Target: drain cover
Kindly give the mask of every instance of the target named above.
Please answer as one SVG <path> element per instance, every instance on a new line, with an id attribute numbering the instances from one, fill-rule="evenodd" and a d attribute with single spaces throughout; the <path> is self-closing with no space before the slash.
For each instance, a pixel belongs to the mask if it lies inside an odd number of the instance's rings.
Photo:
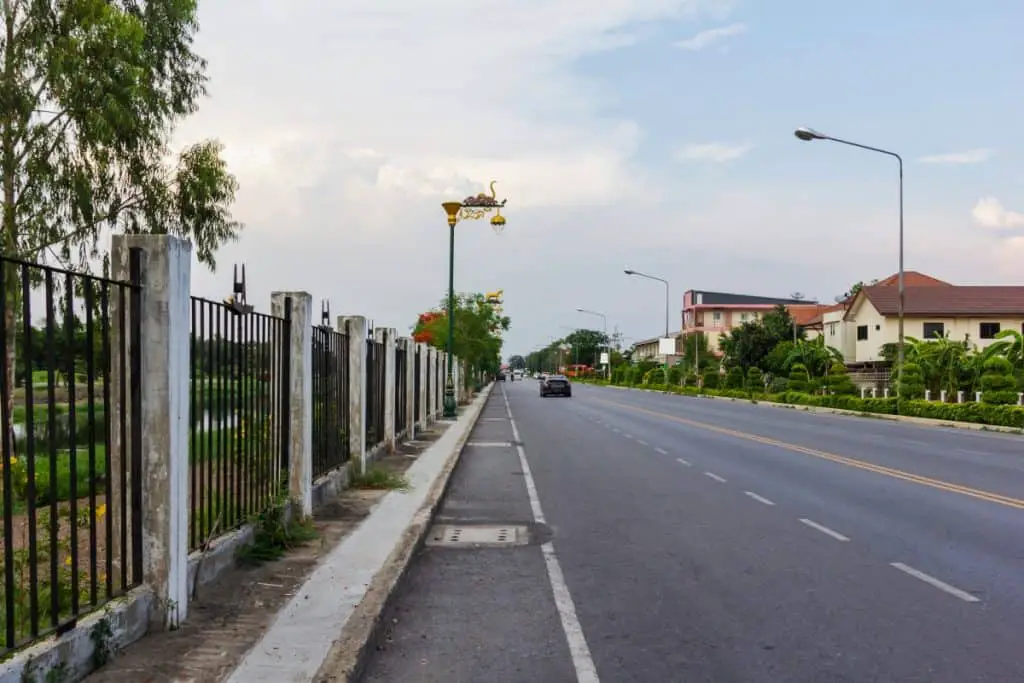
<path id="1" fill-rule="evenodd" d="M 513 525 L 437 525 L 432 530 L 426 541 L 427 545 L 454 547 L 497 546 L 524 545 L 528 540 L 528 533 L 526 527 Z"/>

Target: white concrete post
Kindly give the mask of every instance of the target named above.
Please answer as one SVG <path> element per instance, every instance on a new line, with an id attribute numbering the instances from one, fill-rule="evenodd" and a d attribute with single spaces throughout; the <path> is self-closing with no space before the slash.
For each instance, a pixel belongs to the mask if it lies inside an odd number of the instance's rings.
<path id="1" fill-rule="evenodd" d="M 889 398 L 890 390 L 887 386 L 883 391 L 884 391 L 884 398 Z"/>
<path id="2" fill-rule="evenodd" d="M 877 387 L 872 387 L 871 390 L 871 397 L 873 398 L 877 398 Z"/>
<path id="3" fill-rule="evenodd" d="M 384 444 L 388 453 L 394 453 L 395 449 L 396 434 L 398 430 L 396 423 L 396 328 L 376 328 L 374 332 L 375 340 L 382 343 L 385 360 L 384 393 Z"/>
<path id="4" fill-rule="evenodd" d="M 975 402 L 981 402 L 982 398 L 982 392 L 976 390 L 975 395 Z"/>
<path id="5" fill-rule="evenodd" d="M 427 398 L 428 394 L 427 390 L 428 366 L 428 345 L 423 343 L 417 343 L 416 347 L 420 360 L 420 369 L 419 400 L 420 408 L 419 413 L 416 417 L 417 425 L 418 430 L 423 431 L 427 430 L 428 419 Z"/>
<path id="6" fill-rule="evenodd" d="M 925 390 L 925 395 L 924 400 L 926 401 L 930 401 L 931 399 L 931 391 L 929 390 Z"/>
<path id="7" fill-rule="evenodd" d="M 415 362 L 416 342 L 411 338 L 401 338 L 398 343 L 404 349 L 406 361 L 405 368 L 405 384 L 406 388 L 405 399 L 405 422 L 401 427 L 407 440 L 414 440 L 416 428 L 415 403 Z"/>
<path id="8" fill-rule="evenodd" d="M 140 430 L 142 462 L 136 481 L 141 482 L 142 512 L 142 580 L 155 594 L 149 615 L 149 631 L 176 628 L 188 615 L 188 552 L 190 389 L 190 281 L 192 246 L 189 241 L 168 235 L 115 235 L 112 242 L 111 267 L 113 280 L 129 280 L 130 252 L 139 248 L 142 279 L 140 332 L 141 370 L 141 425 L 129 425 L 129 435 L 135 428 Z M 119 383 L 120 363 L 112 363 L 114 387 Z M 127 548 L 123 560 L 130 561 L 131 551 Z M 112 311 L 111 321 L 119 319 Z"/>
<path id="9" fill-rule="evenodd" d="M 428 422 L 435 421 L 441 406 L 438 400 L 438 385 L 440 384 L 443 393 L 443 387 L 444 379 L 438 380 L 438 362 L 443 353 L 435 347 L 428 347 L 427 361 L 428 373 L 430 376 L 430 390 L 427 402 L 427 414 Z"/>
<path id="10" fill-rule="evenodd" d="M 867 388 L 865 387 L 861 387 L 860 390 L 860 396 L 861 400 L 866 398 Z"/>
<path id="11" fill-rule="evenodd" d="M 366 412 L 366 348 L 367 322 L 365 316 L 339 316 L 337 327 L 347 335 L 348 349 L 348 381 L 349 385 L 348 410 L 349 455 L 351 459 L 359 462 L 362 472 L 366 470 L 366 449 L 365 438 Z"/>
<path id="12" fill-rule="evenodd" d="M 271 292 L 271 315 L 284 318 L 286 299 L 291 298 L 291 313 L 290 336 L 283 342 L 289 344 L 289 414 L 283 417 L 288 420 L 289 428 L 288 476 L 290 500 L 299 507 L 302 517 L 312 516 L 312 416 L 313 412 L 312 379 L 312 296 L 309 292 L 298 291 L 294 292 Z"/>
<path id="13" fill-rule="evenodd" d="M 947 400 L 947 390 L 942 389 L 944 390 L 940 390 L 940 402 L 945 403 Z"/>
<path id="14" fill-rule="evenodd" d="M 1018 406 L 1024 405 L 1024 393 L 1018 392 Z"/>
<path id="15" fill-rule="evenodd" d="M 964 401 L 964 391 L 960 390 L 957 393 L 957 403 L 963 403 Z"/>

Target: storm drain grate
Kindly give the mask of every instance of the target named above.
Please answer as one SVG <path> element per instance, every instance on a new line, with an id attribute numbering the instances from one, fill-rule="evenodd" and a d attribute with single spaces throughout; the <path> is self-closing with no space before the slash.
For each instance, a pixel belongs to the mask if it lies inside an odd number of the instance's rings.
<path id="1" fill-rule="evenodd" d="M 426 541 L 427 545 L 455 547 L 499 546 L 524 545 L 528 540 L 528 533 L 526 527 L 513 525 L 437 525 L 432 530 Z"/>

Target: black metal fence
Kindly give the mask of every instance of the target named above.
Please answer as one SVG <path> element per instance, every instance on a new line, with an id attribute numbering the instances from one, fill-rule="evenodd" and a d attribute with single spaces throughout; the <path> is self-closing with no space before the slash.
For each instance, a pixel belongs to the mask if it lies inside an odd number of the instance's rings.
<path id="1" fill-rule="evenodd" d="M 211 539 L 241 526 L 252 516 L 270 507 L 286 486 L 290 403 L 288 394 L 290 365 L 288 340 L 291 321 L 290 299 L 286 299 L 283 318 L 249 311 L 239 307 L 192 296 L 190 482 L 189 550 L 205 548 Z"/>
<path id="2" fill-rule="evenodd" d="M 366 416 L 365 441 L 367 452 L 384 441 L 385 436 L 384 427 L 386 368 L 386 356 L 384 343 L 373 339 L 372 330 L 366 341 Z"/>
<path id="3" fill-rule="evenodd" d="M 329 326 L 315 326 L 313 330 L 312 389 L 313 393 L 312 420 L 312 443 L 313 478 L 319 477 L 346 463 L 350 457 L 349 438 L 349 344 L 347 334 L 332 331 Z"/>
<path id="4" fill-rule="evenodd" d="M 406 348 L 396 347 L 395 354 L 395 415 L 396 431 L 401 432 L 407 428 L 407 417 L 408 409 L 407 405 L 408 391 L 407 369 L 408 365 L 408 353 Z"/>
<path id="5" fill-rule="evenodd" d="M 142 491 L 138 481 L 142 463 L 140 377 L 141 373 L 140 336 L 141 276 L 139 251 L 130 251 L 131 282 L 118 282 L 0 256 L 0 416 L 3 448 L 2 473 L 3 534 L 0 627 L 5 652 L 27 644 L 47 634 L 71 629 L 80 617 L 142 582 Z"/>

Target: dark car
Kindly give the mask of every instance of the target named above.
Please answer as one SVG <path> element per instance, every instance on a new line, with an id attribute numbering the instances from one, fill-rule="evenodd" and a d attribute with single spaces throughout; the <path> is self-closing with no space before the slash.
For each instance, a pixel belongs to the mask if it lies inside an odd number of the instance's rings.
<path id="1" fill-rule="evenodd" d="M 560 396 L 571 397 L 571 385 L 568 378 L 562 375 L 549 375 L 540 382 L 540 397 L 553 396 Z"/>

